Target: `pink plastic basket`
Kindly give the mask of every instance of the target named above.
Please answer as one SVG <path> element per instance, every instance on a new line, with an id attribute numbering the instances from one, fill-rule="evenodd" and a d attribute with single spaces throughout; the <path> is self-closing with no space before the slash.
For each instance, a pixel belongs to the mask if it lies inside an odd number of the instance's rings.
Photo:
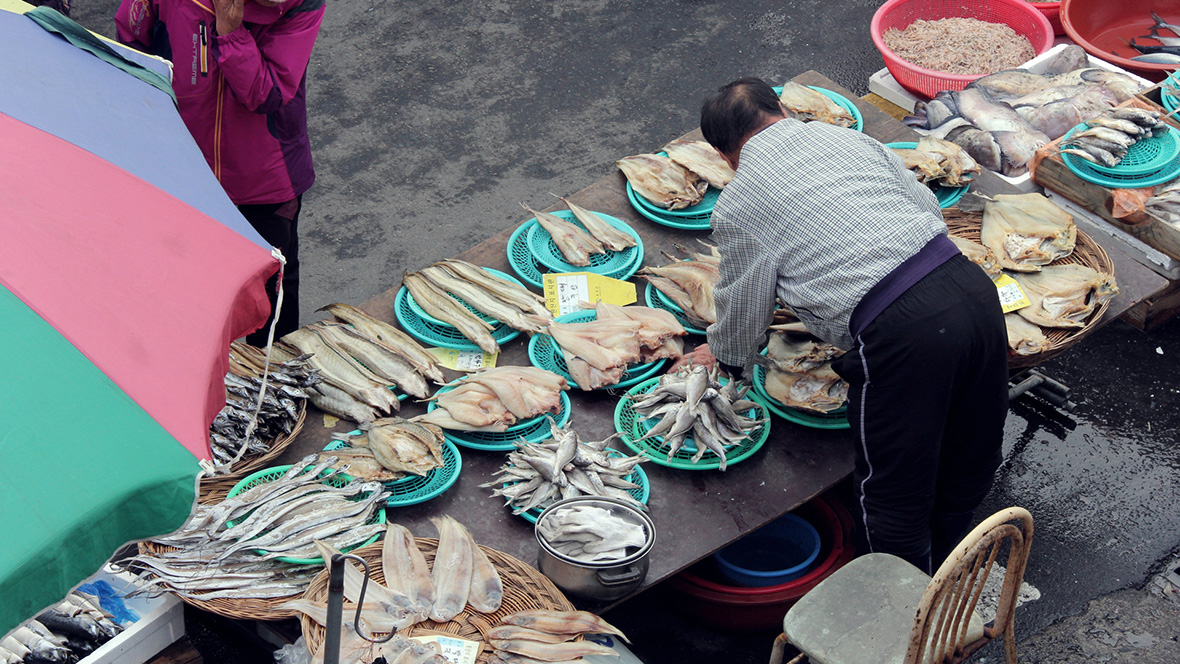
<path id="1" fill-rule="evenodd" d="M 874 43 L 882 55 L 889 72 L 900 85 L 915 94 L 928 99 L 943 90 L 961 90 L 981 75 L 958 75 L 921 68 L 897 57 L 884 43 L 883 34 L 890 29 L 904 29 L 916 20 L 936 20 L 946 18 L 972 18 L 993 23 L 1006 23 L 1017 33 L 1027 38 L 1038 56 L 1054 44 L 1054 31 L 1048 19 L 1031 4 L 1023 0 L 990 0 L 971 2 L 959 0 L 889 0 L 875 12 L 869 31 Z"/>

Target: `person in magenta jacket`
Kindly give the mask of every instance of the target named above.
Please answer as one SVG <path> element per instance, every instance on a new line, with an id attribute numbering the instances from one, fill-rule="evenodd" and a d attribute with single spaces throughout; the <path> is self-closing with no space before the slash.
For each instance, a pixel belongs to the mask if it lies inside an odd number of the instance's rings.
<path id="1" fill-rule="evenodd" d="M 323 0 L 122 0 L 116 14 L 117 37 L 121 43 L 173 61 L 173 84 L 181 116 L 226 193 L 264 239 L 284 253 L 287 262 L 283 280 L 284 300 L 276 329 L 276 337 L 298 328 L 298 221 L 303 193 L 314 183 L 314 173 L 306 119 L 306 70 L 325 11 Z M 265 345 L 267 327 L 247 337 L 251 345 Z M 273 310 L 276 284 L 273 277 L 268 287 Z"/>

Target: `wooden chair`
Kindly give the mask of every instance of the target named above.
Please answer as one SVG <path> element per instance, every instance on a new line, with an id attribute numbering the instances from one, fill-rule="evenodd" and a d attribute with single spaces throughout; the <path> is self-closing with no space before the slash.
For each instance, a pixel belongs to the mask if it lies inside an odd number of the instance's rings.
<path id="1" fill-rule="evenodd" d="M 802 597 L 784 616 L 784 632 L 775 641 L 770 660 L 771 664 L 781 664 L 787 643 L 802 651 L 788 664 L 796 664 L 806 657 L 816 664 L 958 664 L 992 640 L 1003 636 L 1007 664 L 1015 664 L 1014 611 L 1033 535 L 1033 517 L 1022 507 L 1010 507 L 987 518 L 964 538 L 932 578 L 900 558 L 886 554 L 870 554 L 853 560 Z M 975 612 L 980 593 L 1006 542 L 1008 547 L 1006 571 L 994 622 L 986 627 Z"/>

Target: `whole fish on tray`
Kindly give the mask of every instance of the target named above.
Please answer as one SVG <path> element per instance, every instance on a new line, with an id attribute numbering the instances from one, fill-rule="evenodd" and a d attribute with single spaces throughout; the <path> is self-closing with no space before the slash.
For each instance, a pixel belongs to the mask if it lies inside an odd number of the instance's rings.
<path id="1" fill-rule="evenodd" d="M 661 149 L 675 162 L 685 167 L 705 180 L 709 185 L 719 189 L 724 189 L 734 177 L 734 171 L 715 148 L 708 143 L 703 141 L 684 140 L 678 139 L 667 144 Z"/>
<path id="2" fill-rule="evenodd" d="M 424 476 L 434 469 L 444 466 L 442 447 L 444 437 L 441 430 L 433 425 L 395 417 L 379 419 L 360 426 L 362 433 L 357 435 L 347 434 L 334 434 L 334 438 L 348 443 L 353 450 L 367 449 L 382 467 L 401 477 L 408 475 Z M 332 451 L 337 454 L 346 450 Z"/>
<path id="3" fill-rule="evenodd" d="M 372 317 L 361 309 L 348 304 L 334 303 L 318 310 L 329 312 L 337 319 L 350 325 L 374 343 L 379 343 L 409 361 L 423 377 L 437 384 L 442 384 L 445 380 L 435 357 L 424 349 L 410 336 L 390 324 Z"/>
<path id="4" fill-rule="evenodd" d="M 1077 230 L 1071 215 L 1041 194 L 1030 193 L 1015 195 L 999 195 L 985 203 L 981 227 L 981 243 L 993 251 L 1004 269 L 1022 272 L 1036 272 L 1054 261 L 1071 254 L 1075 246 Z"/>
<path id="5" fill-rule="evenodd" d="M 380 413 L 388 414 L 400 408 L 400 403 L 387 382 L 359 363 L 352 356 L 326 339 L 314 329 L 305 326 L 285 335 L 280 342 L 273 345 L 272 353 L 283 362 L 305 354 L 309 366 L 318 371 L 323 380 L 309 391 L 309 397 L 316 406 L 327 412 L 358 422 L 372 421 Z"/>
<path id="6" fill-rule="evenodd" d="M 491 294 L 482 287 L 455 274 L 445 264 L 439 263 L 427 267 L 416 273 L 443 290 L 484 314 L 513 328 L 531 334 L 540 333 L 552 318 L 547 312 L 542 316 L 522 309 Z"/>
<path id="7" fill-rule="evenodd" d="M 600 241 L 582 229 L 566 220 L 549 213 L 539 212 L 522 203 L 522 207 L 534 216 L 543 229 L 549 234 L 567 262 L 576 266 L 588 266 L 590 262 L 589 255 L 606 253 L 606 249 Z"/>
<path id="8" fill-rule="evenodd" d="M 534 367 L 505 366 L 482 371 L 462 379 L 454 389 L 439 392 L 432 399 L 436 405 L 435 409 L 417 418 L 416 421 L 456 430 L 501 432 L 518 421 L 527 419 L 546 412 L 559 413 L 562 406 L 561 392 L 570 386 L 564 377 L 549 371 Z"/>
<path id="9" fill-rule="evenodd" d="M 1083 327 L 1089 317 L 1097 307 L 1114 297 L 1118 290 L 1113 275 L 1101 273 L 1083 265 L 1068 264 L 1046 266 L 1040 272 L 1031 274 L 1012 273 L 1032 305 L 1016 311 L 1028 321 L 1044 327 Z"/>
<path id="10" fill-rule="evenodd" d="M 767 355 L 756 359 L 766 371 L 765 388 L 768 395 L 785 405 L 792 408 L 825 413 L 838 409 L 846 403 L 848 386 L 831 367 L 832 361 L 844 353 L 838 349 L 814 337 L 799 322 L 780 326 L 769 336 Z"/>
<path id="11" fill-rule="evenodd" d="M 421 309 L 431 316 L 458 329 L 465 337 L 474 343 L 483 351 L 490 354 L 499 354 L 499 345 L 489 332 L 495 327 L 473 313 L 445 291 L 418 273 L 404 273 L 403 283 Z"/>
<path id="12" fill-rule="evenodd" d="M 565 204 L 577 220 L 584 226 L 594 239 L 600 242 L 604 248 L 613 251 L 621 251 L 628 248 L 638 246 L 635 238 L 603 220 L 598 214 L 572 203 L 568 199 L 554 195 Z"/>
<path id="13" fill-rule="evenodd" d="M 792 116 L 805 122 L 817 121 L 841 127 L 848 128 L 855 126 L 855 117 L 846 109 L 827 96 L 806 86 L 788 80 L 782 87 L 782 91 L 779 96 L 779 101 Z"/>
<path id="14" fill-rule="evenodd" d="M 674 210 L 686 208 L 701 202 L 708 187 L 708 182 L 702 179 L 696 174 L 667 157 L 654 154 L 640 154 L 622 158 L 615 163 L 622 171 L 635 192 L 656 206 Z"/>
<path id="15" fill-rule="evenodd" d="M 684 313 L 689 322 L 702 329 L 716 322 L 716 307 L 713 293 L 716 283 L 720 280 L 719 258 L 716 263 L 711 257 L 704 260 L 697 258 L 686 260 L 676 260 L 664 266 L 648 266 L 639 271 L 639 276 L 645 279 L 675 303 Z"/>

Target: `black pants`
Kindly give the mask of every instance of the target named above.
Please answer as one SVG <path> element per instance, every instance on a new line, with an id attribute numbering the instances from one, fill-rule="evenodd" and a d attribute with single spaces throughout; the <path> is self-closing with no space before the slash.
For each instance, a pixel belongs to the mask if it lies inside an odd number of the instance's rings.
<path id="1" fill-rule="evenodd" d="M 284 298 L 275 333 L 276 339 L 299 328 L 299 294 L 298 219 L 301 208 L 301 195 L 293 200 L 282 203 L 266 204 L 238 205 L 238 209 L 260 235 L 270 244 L 281 251 L 286 260 L 283 276 Z M 270 324 L 274 317 L 274 311 L 277 298 L 277 274 L 269 279 L 266 286 L 272 313 L 264 326 L 246 337 L 247 343 L 257 347 L 265 347 Z"/>
<path id="2" fill-rule="evenodd" d="M 973 512 L 986 495 L 1000 462 L 1004 422 L 1007 412 L 1007 336 L 995 287 L 982 270 L 962 256 L 955 256 L 902 294 L 857 336 L 856 347 L 834 362 L 834 368 L 849 384 L 849 418 L 859 446 L 853 479 L 868 551 L 889 553 L 903 557 L 928 573 L 936 568 L 971 527 Z"/>

